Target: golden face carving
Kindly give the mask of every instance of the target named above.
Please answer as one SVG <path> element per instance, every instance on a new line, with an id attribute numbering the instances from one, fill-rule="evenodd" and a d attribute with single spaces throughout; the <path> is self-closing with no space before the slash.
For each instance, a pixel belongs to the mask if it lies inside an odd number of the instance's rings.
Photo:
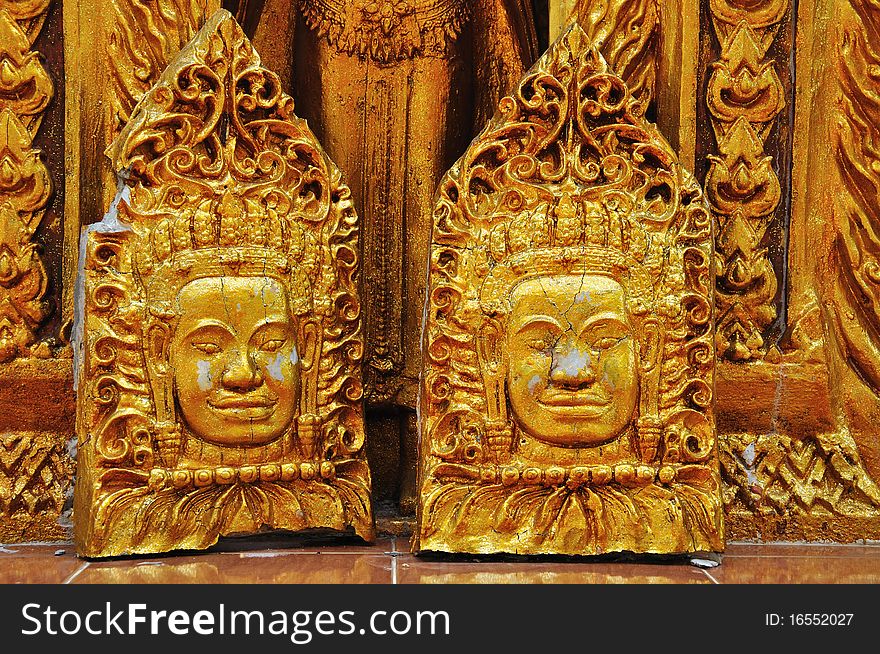
<path id="1" fill-rule="evenodd" d="M 608 277 L 598 275 L 541 277 L 524 281 L 513 290 L 506 330 L 506 343 L 509 360 L 507 386 L 511 409 L 518 424 L 530 435 L 544 443 L 573 447 L 599 445 L 619 436 L 632 421 L 639 397 L 637 346 L 625 306 L 625 293 L 620 284 Z"/>
<path id="2" fill-rule="evenodd" d="M 75 527 L 78 553 L 91 557 L 141 554 L 210 547 L 222 537 L 280 530 L 291 532 L 312 529 L 349 531 L 370 540 L 374 532 L 363 422 L 361 364 L 363 345 L 358 278 L 359 259 L 358 220 L 348 188 L 303 119 L 298 118 L 278 76 L 261 66 L 260 58 L 230 13 L 221 9 L 209 18 L 136 106 L 109 152 L 116 171 L 125 170 L 128 193 L 118 204 L 119 218 L 128 229 L 107 228 L 108 220 L 87 231 L 82 279 L 80 392 L 77 397 L 78 475 Z M 201 80 L 194 93 L 193 74 Z"/>
<path id="3" fill-rule="evenodd" d="M 282 435 L 290 428 L 296 413 L 300 387 L 300 360 L 297 348 L 295 323 L 290 314 L 285 289 L 278 280 L 259 277 L 211 277 L 192 281 L 183 287 L 177 297 L 180 318 L 171 341 L 170 366 L 178 408 L 184 421 L 193 434 L 205 441 L 228 446 L 254 446 L 269 443 Z"/>
<path id="4" fill-rule="evenodd" d="M 424 334 L 425 366 L 420 398 L 420 500 L 416 551 L 577 555 L 615 552 L 672 553 L 721 550 L 723 543 L 722 504 L 712 405 L 715 357 L 712 294 L 712 225 L 699 185 L 682 166 L 627 84 L 610 70 L 584 29 L 573 23 L 499 105 L 499 109 L 440 184 L 434 215 Z"/>

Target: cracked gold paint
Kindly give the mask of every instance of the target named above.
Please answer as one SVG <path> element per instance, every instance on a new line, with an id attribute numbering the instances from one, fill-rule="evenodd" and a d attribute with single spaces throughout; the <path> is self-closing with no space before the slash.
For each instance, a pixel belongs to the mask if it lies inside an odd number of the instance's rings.
<path id="1" fill-rule="evenodd" d="M 617 551 L 676 553 L 723 549 L 721 493 L 712 402 L 714 387 L 712 228 L 702 192 L 655 127 L 643 118 L 644 105 L 607 65 L 580 26 L 573 25 L 500 104 L 497 114 L 442 181 L 435 211 L 425 331 L 425 366 L 421 399 L 420 498 L 417 551 L 536 554 L 598 554 Z"/>
<path id="2" fill-rule="evenodd" d="M 637 346 L 633 339 L 633 329 L 625 304 L 625 291 L 614 279 L 598 275 L 527 278 L 511 291 L 511 309 L 505 324 L 506 355 L 509 360 L 507 386 L 513 415 L 528 436 L 543 442 L 565 446 L 599 445 L 619 436 L 631 424 L 638 398 Z M 576 300 L 580 294 L 590 294 L 590 300 Z"/>
<path id="3" fill-rule="evenodd" d="M 186 284 L 177 295 L 177 324 L 171 339 L 167 377 L 169 386 L 173 388 L 188 432 L 204 441 L 230 446 L 264 445 L 275 440 L 291 429 L 299 396 L 301 365 L 292 362 L 297 345 L 296 319 L 290 312 L 285 292 L 278 279 L 226 276 L 197 279 Z M 232 316 L 225 306 L 233 302 L 243 307 Z M 314 358 L 314 352 L 308 352 L 307 358 Z M 264 292 L 267 285 L 272 292 Z"/>
<path id="4" fill-rule="evenodd" d="M 373 538 L 369 472 L 365 461 L 360 371 L 363 347 L 355 273 L 357 269 L 357 218 L 339 174 L 303 121 L 292 113 L 292 101 L 281 89 L 277 75 L 267 70 L 230 14 L 219 10 L 169 65 L 156 85 L 145 93 L 110 151 L 117 171 L 124 171 L 131 195 L 120 199 L 118 224 L 111 215 L 88 231 L 84 266 L 78 398 L 78 477 L 75 499 L 75 528 L 78 554 L 97 557 L 208 547 L 223 536 L 275 530 L 334 529 Z"/>

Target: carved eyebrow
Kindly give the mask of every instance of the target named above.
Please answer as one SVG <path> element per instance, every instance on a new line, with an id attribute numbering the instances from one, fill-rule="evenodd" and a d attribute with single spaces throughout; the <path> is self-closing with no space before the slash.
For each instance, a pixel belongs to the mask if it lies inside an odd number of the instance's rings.
<path id="1" fill-rule="evenodd" d="M 581 336 L 590 331 L 606 326 L 616 327 L 624 331 L 628 334 L 632 332 L 632 328 L 620 319 L 616 313 L 604 312 L 590 317 L 584 324 L 580 331 Z"/>
<path id="2" fill-rule="evenodd" d="M 251 335 L 251 340 L 269 330 L 274 329 L 282 330 L 286 333 L 293 333 L 293 326 L 291 322 L 278 320 L 270 317 L 264 320 L 256 326 Z"/>
<path id="3" fill-rule="evenodd" d="M 535 325 L 546 325 L 562 332 L 563 328 L 559 321 L 549 316 L 543 315 L 530 315 L 514 322 L 511 326 L 511 331 L 516 335 Z"/>
<path id="4" fill-rule="evenodd" d="M 258 323 L 256 325 L 254 329 L 255 332 L 262 329 L 272 327 L 279 327 L 284 329 L 288 329 L 292 327 L 292 321 L 288 320 L 281 320 L 272 316 L 268 316 Z"/>
<path id="5" fill-rule="evenodd" d="M 190 338 L 202 332 L 208 332 L 219 331 L 231 337 L 235 337 L 235 332 L 233 328 L 222 322 L 212 319 L 202 319 L 191 329 L 186 333 L 186 338 Z"/>

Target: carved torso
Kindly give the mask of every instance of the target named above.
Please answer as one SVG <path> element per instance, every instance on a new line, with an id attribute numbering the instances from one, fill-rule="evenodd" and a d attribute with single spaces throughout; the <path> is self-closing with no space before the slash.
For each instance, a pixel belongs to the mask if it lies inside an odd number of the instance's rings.
<path id="1" fill-rule="evenodd" d="M 300 0 L 300 8 L 309 27 L 341 51 L 353 55 L 357 54 L 385 63 L 421 56 L 446 57 L 468 19 L 468 6 L 464 0 Z"/>

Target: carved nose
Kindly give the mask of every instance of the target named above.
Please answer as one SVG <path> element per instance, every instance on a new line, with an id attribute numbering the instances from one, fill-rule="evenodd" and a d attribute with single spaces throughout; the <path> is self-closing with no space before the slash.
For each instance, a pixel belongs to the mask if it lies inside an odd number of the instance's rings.
<path id="1" fill-rule="evenodd" d="M 257 364 L 248 356 L 247 351 L 243 349 L 230 353 L 230 358 L 221 378 L 224 387 L 230 390 L 243 391 L 250 390 L 259 387 L 262 383 L 262 375 Z"/>
<path id="2" fill-rule="evenodd" d="M 554 349 L 550 373 L 550 383 L 568 388 L 577 389 L 593 384 L 596 380 L 595 360 L 591 351 L 586 348 L 581 348 L 572 344 L 567 344 Z"/>

